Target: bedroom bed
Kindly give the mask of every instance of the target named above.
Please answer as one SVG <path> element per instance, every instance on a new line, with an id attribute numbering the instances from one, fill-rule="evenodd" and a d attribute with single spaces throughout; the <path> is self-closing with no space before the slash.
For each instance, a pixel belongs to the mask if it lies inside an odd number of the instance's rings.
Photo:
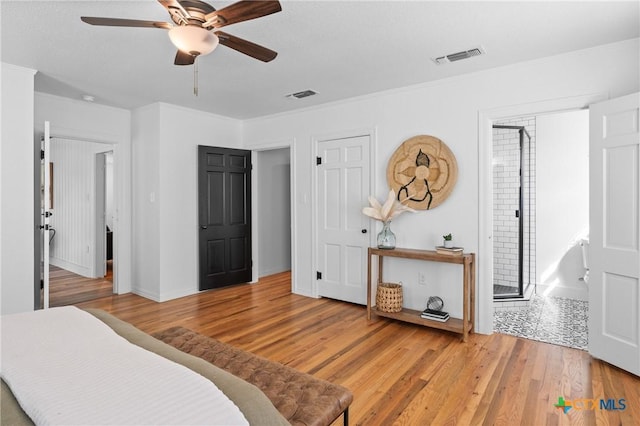
<path id="1" fill-rule="evenodd" d="M 290 424 L 277 410 L 264 393 L 255 386 L 242 380 L 202 359 L 185 353 L 152 337 L 131 325 L 116 318 L 105 312 L 97 310 L 85 310 L 129 342 L 148 351 L 158 355 L 166 360 L 170 360 L 195 372 L 212 382 L 239 410 L 248 423 L 254 425 L 286 425 Z M 17 339 L 8 340 L 10 335 L 5 328 L 5 320 L 3 317 L 2 350 L 2 370 L 0 422 L 3 425 L 25 425 L 34 423 L 21 407 L 9 386 L 5 382 L 6 372 L 4 363 L 11 359 L 10 348 Z M 114 392 L 108 391 L 100 397 L 111 398 Z M 22 339 L 33 339 L 29 333 L 23 335 Z M 134 383 L 123 383 L 122 387 L 130 388 Z M 100 388 L 102 383 L 95 383 L 90 388 Z M 60 407 L 64 407 L 62 400 L 54 402 Z M 150 393 L 156 389 L 146 389 Z M 68 307 L 83 312 L 76 308 Z M 35 311 L 34 314 L 43 311 Z M 14 385 L 17 380 L 13 379 Z"/>

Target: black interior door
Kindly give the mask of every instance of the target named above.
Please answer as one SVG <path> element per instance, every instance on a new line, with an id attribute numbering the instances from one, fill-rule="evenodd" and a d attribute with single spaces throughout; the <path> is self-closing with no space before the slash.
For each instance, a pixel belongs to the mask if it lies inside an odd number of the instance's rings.
<path id="1" fill-rule="evenodd" d="M 250 282 L 252 277 L 251 260 L 251 151 L 203 146 L 198 146 L 198 168 L 199 227 L 199 268 L 200 272 L 199 289 L 203 290 L 241 283 Z"/>

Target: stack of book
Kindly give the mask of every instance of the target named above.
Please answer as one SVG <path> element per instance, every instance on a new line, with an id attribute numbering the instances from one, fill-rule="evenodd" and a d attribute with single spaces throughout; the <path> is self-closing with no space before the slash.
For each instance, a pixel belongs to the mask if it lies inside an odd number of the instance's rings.
<path id="1" fill-rule="evenodd" d="M 435 310 L 429 309 L 425 309 L 421 314 L 421 318 L 423 318 L 437 321 L 442 322 L 446 322 L 449 318 L 449 313 L 442 311 Z"/>
<path id="2" fill-rule="evenodd" d="M 461 247 L 453 247 L 449 248 L 442 246 L 436 246 L 436 251 L 438 254 L 453 255 L 462 255 L 463 253 L 463 248 Z"/>

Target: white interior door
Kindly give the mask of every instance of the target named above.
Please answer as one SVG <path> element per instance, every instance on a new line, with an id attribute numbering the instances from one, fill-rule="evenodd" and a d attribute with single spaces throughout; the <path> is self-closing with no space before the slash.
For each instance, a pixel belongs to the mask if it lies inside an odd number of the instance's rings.
<path id="1" fill-rule="evenodd" d="M 366 304 L 366 269 L 367 249 L 369 245 L 369 219 L 360 212 L 367 203 L 367 198 L 370 192 L 370 135 L 320 141 L 317 145 L 318 160 L 317 171 L 317 268 L 318 295 L 360 304 Z"/>
<path id="2" fill-rule="evenodd" d="M 43 219 L 43 258 L 43 309 L 49 308 L 49 273 L 50 263 L 49 265 L 50 249 L 49 243 L 50 235 L 49 228 L 50 224 L 51 206 L 51 181 L 50 142 L 50 123 L 45 120 L 44 127 L 44 142 L 43 140 L 44 160 L 43 165 L 44 169 L 43 210 L 42 209 Z"/>
<path id="3" fill-rule="evenodd" d="M 640 133 L 639 128 L 640 93 L 592 105 L 590 109 L 590 256 L 589 305 L 589 351 L 593 356 L 640 376 L 640 249 L 640 180 Z"/>

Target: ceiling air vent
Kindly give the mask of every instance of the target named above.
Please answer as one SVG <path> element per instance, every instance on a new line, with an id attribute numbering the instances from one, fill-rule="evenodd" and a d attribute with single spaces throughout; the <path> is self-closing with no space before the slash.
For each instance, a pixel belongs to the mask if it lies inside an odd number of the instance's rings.
<path id="1" fill-rule="evenodd" d="M 300 99 L 315 95 L 318 93 L 314 91 L 309 89 L 310 90 L 306 90 L 287 95 L 286 97 Z"/>
<path id="2" fill-rule="evenodd" d="M 481 47 L 477 47 L 472 49 L 464 51 L 458 52 L 443 56 L 432 59 L 436 64 L 440 65 L 461 60 L 485 54 L 485 50 Z"/>

